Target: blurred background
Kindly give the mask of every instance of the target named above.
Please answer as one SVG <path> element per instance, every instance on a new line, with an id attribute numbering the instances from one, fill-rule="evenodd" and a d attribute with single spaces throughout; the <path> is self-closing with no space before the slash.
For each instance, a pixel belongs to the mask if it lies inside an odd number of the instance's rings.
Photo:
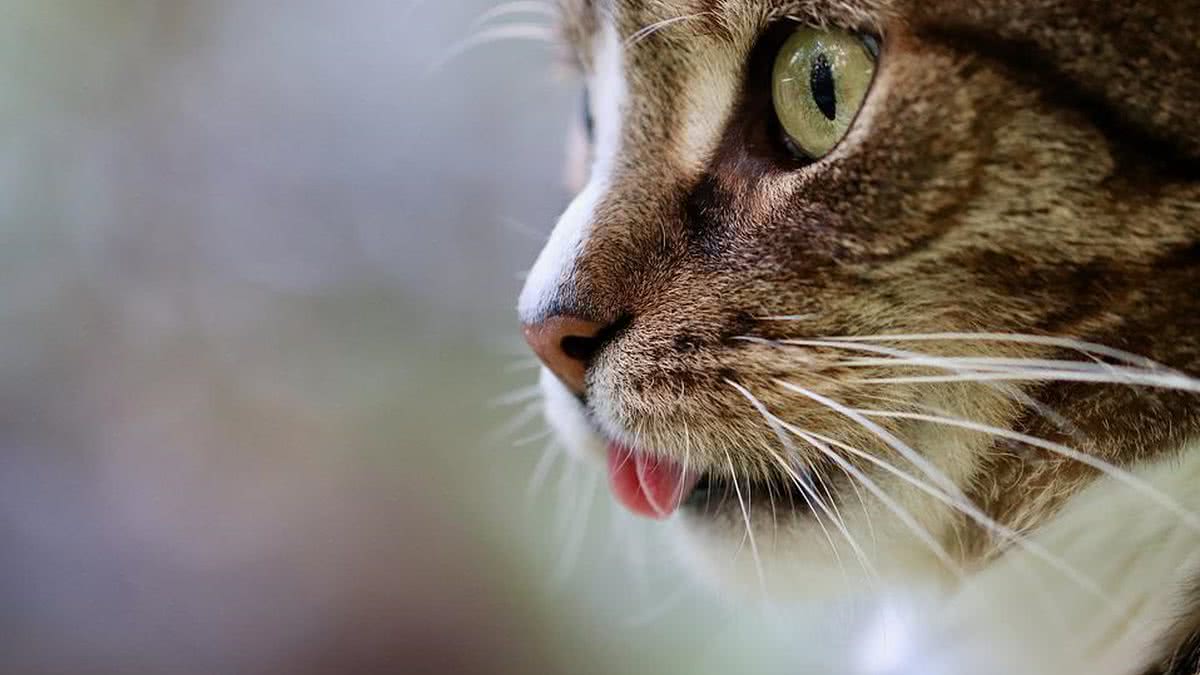
<path id="1" fill-rule="evenodd" d="M 579 88 L 556 71 L 538 7 L 476 23 L 495 0 L 0 0 L 0 586 L 0 673 L 658 673 L 809 672 L 796 624 L 785 630 L 692 585 L 655 538 L 617 514 L 595 472 L 550 453 L 529 392 L 536 371 L 521 346 L 513 311 L 521 276 L 568 197 L 562 183 L 562 143 L 579 102 Z"/>

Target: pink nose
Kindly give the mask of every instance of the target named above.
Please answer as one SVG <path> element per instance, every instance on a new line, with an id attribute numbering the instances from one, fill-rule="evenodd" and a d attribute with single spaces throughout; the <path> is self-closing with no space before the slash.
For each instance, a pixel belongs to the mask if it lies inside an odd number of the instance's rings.
<path id="1" fill-rule="evenodd" d="M 601 344 L 600 334 L 606 326 L 599 323 L 569 316 L 553 316 L 539 323 L 524 325 L 523 330 L 526 340 L 540 360 L 575 394 L 584 394 L 586 386 L 585 379 L 589 362 Z"/>

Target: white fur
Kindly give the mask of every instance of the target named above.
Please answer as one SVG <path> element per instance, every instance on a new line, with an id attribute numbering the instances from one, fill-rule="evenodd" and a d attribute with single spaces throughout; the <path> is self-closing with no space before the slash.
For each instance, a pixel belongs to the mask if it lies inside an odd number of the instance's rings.
<path id="1" fill-rule="evenodd" d="M 606 456 L 605 443 L 592 429 L 586 418 L 582 407 L 565 385 L 548 369 L 542 368 L 539 375 L 539 383 L 544 399 L 543 413 L 548 424 L 569 453 L 577 458 L 602 463 Z"/>
<path id="2" fill-rule="evenodd" d="M 519 299 L 518 311 L 524 321 L 535 321 L 554 300 L 556 293 L 568 280 L 576 260 L 581 253 L 591 227 L 595 209 L 608 190 L 615 157 L 619 154 L 627 89 L 624 77 L 624 58 L 622 42 L 612 26 L 603 30 L 596 41 L 595 71 L 589 82 L 593 112 L 595 139 L 592 164 L 587 184 L 560 218 L 529 274 Z"/>
<path id="3" fill-rule="evenodd" d="M 865 675 L 1139 675 L 1158 658 L 1182 607 L 1183 591 L 1200 573 L 1200 531 L 1126 484 L 1105 477 L 1071 500 L 1058 517 L 1032 535 L 1033 541 L 1057 555 L 1105 591 L 1102 597 L 1017 548 L 978 573 L 950 596 L 936 600 L 909 598 L 887 602 L 878 610 L 876 626 L 863 637 L 859 671 Z M 1136 476 L 1190 512 L 1200 512 L 1200 443 L 1191 443 L 1181 455 L 1142 467 Z"/>

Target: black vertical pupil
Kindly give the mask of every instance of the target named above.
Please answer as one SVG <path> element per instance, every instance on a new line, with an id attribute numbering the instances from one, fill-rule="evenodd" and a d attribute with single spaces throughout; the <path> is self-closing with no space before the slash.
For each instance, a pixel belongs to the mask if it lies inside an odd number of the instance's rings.
<path id="1" fill-rule="evenodd" d="M 826 118 L 831 121 L 835 120 L 837 115 L 837 101 L 831 64 L 824 53 L 819 53 L 814 60 L 810 73 L 810 90 L 817 107 Z"/>

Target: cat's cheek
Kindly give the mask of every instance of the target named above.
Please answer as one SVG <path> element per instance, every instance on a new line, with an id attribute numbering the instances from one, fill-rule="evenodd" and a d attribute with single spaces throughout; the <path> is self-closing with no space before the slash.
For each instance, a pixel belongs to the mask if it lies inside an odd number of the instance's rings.
<path id="1" fill-rule="evenodd" d="M 543 368 L 540 373 L 539 385 L 543 395 L 543 414 L 548 425 L 569 454 L 579 459 L 602 466 L 607 454 L 605 441 L 595 432 L 587 417 L 584 408 L 565 386 L 547 369 Z"/>

